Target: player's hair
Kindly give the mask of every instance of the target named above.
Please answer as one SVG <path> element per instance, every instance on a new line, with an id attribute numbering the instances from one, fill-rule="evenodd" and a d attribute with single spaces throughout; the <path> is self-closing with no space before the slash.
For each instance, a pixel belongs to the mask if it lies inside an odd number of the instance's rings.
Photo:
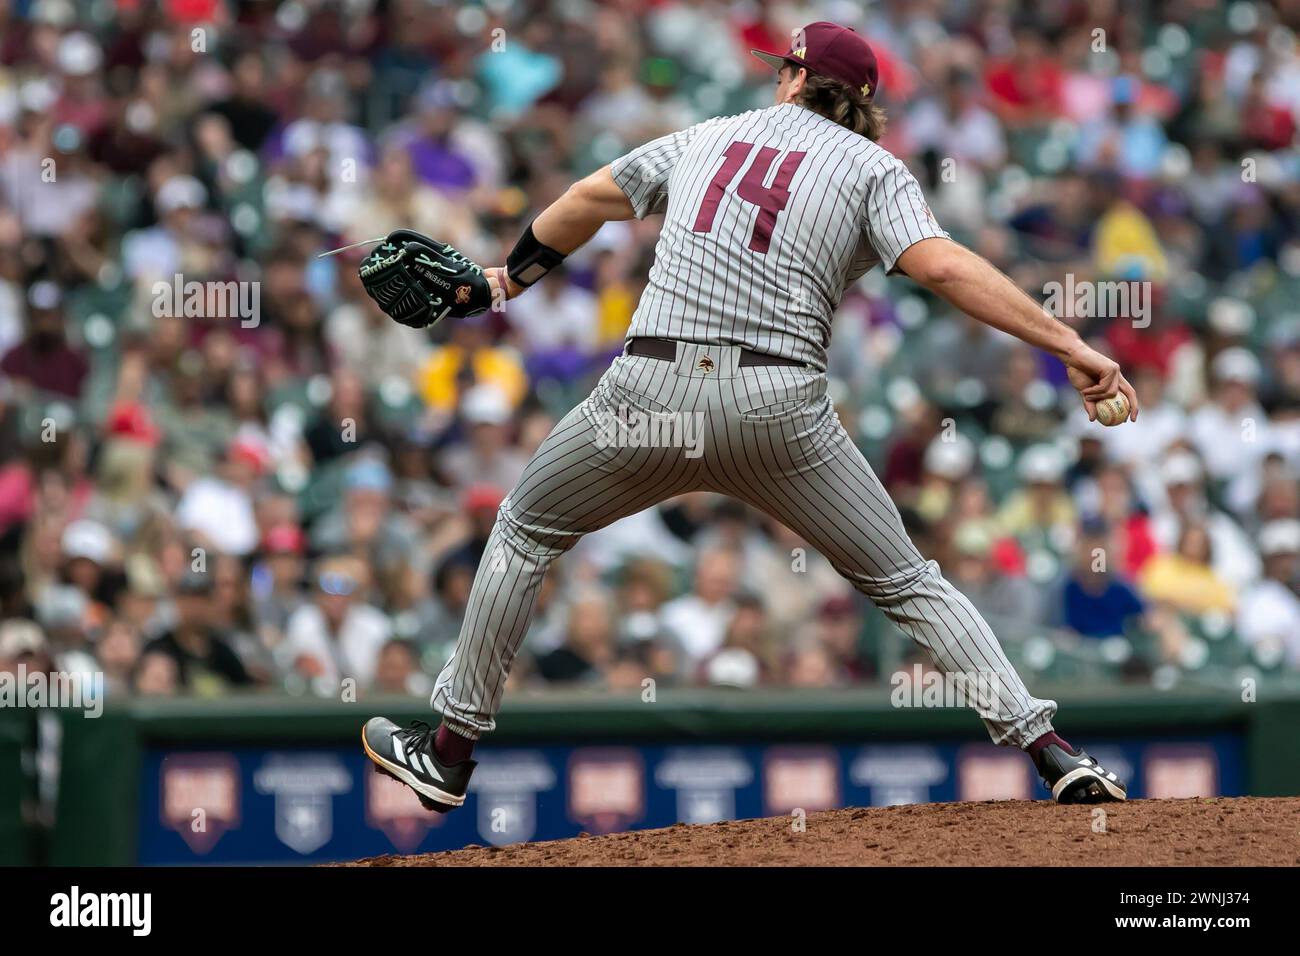
<path id="1" fill-rule="evenodd" d="M 809 72 L 797 100 L 799 104 L 873 141 L 877 141 L 883 136 L 886 126 L 886 115 L 883 109 L 872 102 L 858 90 L 838 80 Z"/>

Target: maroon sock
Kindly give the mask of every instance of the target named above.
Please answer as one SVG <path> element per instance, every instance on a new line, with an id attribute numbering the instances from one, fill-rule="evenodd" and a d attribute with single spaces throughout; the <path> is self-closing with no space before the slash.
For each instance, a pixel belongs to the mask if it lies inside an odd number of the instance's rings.
<path id="1" fill-rule="evenodd" d="M 1026 751 L 1036 763 L 1040 752 L 1049 744 L 1055 744 L 1070 753 L 1074 753 L 1074 748 L 1067 742 L 1053 731 L 1049 731 L 1035 740 L 1027 747 Z"/>
<path id="2" fill-rule="evenodd" d="M 476 741 L 450 730 L 445 724 L 440 724 L 436 732 L 434 742 L 434 751 L 439 760 L 448 765 L 459 763 L 471 758 Z"/>

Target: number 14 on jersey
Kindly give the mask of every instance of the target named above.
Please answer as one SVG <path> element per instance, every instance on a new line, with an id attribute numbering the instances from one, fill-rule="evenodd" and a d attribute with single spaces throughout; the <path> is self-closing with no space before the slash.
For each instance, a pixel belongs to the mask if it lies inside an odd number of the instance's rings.
<path id="1" fill-rule="evenodd" d="M 781 162 L 770 187 L 763 184 L 780 151 L 769 147 L 762 147 L 737 187 L 736 194 L 743 200 L 759 207 L 760 211 L 747 247 L 760 254 L 767 254 L 778 215 L 786 206 L 790 197 L 789 185 L 806 155 L 805 151 L 790 151 Z M 736 140 L 723 153 L 724 161 L 709 184 L 692 228 L 694 232 L 707 233 L 712 231 L 718 208 L 725 192 L 754 148 L 754 144 Z"/>

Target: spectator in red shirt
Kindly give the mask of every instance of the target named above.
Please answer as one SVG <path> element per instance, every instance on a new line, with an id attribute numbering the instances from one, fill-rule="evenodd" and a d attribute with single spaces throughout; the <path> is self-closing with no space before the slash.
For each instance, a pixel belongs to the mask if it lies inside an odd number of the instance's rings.
<path id="1" fill-rule="evenodd" d="M 1120 561 L 1124 574 L 1135 579 L 1145 565 L 1159 550 L 1151 525 L 1149 515 L 1138 507 L 1127 475 L 1120 465 L 1107 465 L 1100 470 L 1096 478 L 1099 496 L 1100 516 L 1113 530 L 1114 542 L 1120 553 Z"/>
<path id="2" fill-rule="evenodd" d="M 1063 75 L 1060 66 L 1052 57 L 1044 38 L 1035 30 L 1023 28 L 1016 32 L 1014 50 L 1010 58 L 994 62 L 986 72 L 985 81 L 991 97 L 990 106 L 1007 127 L 1023 127 L 1043 124 L 1060 115 L 1060 93 Z"/>
<path id="3" fill-rule="evenodd" d="M 1248 149 L 1281 150 L 1289 147 L 1296 133 L 1296 125 L 1290 111 L 1283 106 L 1269 101 L 1263 73 L 1257 73 L 1252 79 L 1242 106 L 1242 136 Z"/>

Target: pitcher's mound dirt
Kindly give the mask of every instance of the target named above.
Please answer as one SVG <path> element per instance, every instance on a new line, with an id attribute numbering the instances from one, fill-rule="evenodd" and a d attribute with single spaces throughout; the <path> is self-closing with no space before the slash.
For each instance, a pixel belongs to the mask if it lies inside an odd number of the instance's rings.
<path id="1" fill-rule="evenodd" d="M 1140 865 L 1300 865 L 1300 797 L 1286 798 L 1206 798 L 1137 801 L 1096 807 L 1060 807 L 1044 800 L 914 805 L 883 808 L 851 808 L 808 814 L 804 832 L 795 831 L 792 818 L 769 818 L 631 832 L 496 848 L 476 846 L 451 852 L 406 856 L 382 856 L 345 865 L 388 866 L 756 865 L 761 866 L 837 865 L 884 866 L 913 865 Z"/>

